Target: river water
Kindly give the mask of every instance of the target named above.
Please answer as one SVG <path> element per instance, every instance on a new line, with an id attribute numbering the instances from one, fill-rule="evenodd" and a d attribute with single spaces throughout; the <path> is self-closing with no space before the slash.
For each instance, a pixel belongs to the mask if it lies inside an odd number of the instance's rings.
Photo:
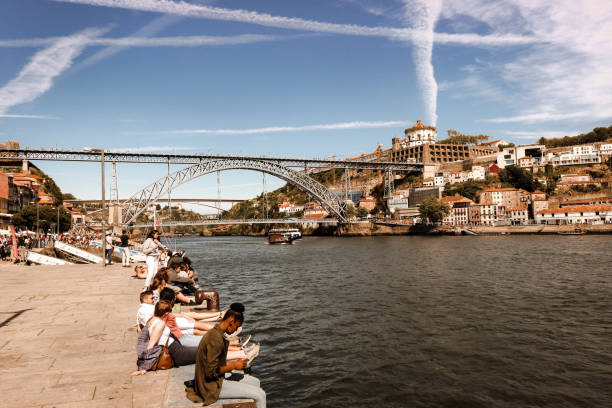
<path id="1" fill-rule="evenodd" d="M 612 236 L 516 236 L 477 237 L 392 237 L 358 238 L 307 237 L 289 246 L 270 246 L 264 238 L 227 237 L 179 239 L 176 244 L 191 256 L 203 287 L 220 290 L 222 307 L 238 300 L 246 305 L 245 331 L 263 346 L 254 366 L 252 373 L 261 379 L 271 407 L 612 407 Z"/>

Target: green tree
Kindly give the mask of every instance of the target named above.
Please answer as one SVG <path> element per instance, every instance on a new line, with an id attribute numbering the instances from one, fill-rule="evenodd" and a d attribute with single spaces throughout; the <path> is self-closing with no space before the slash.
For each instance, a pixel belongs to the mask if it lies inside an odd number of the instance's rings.
<path id="1" fill-rule="evenodd" d="M 478 192 L 487 184 L 483 181 L 469 180 L 461 183 L 456 183 L 446 187 L 443 194 L 446 196 L 452 196 L 458 194 L 475 201 Z"/>
<path id="2" fill-rule="evenodd" d="M 450 129 L 446 132 L 448 133 L 448 138 L 444 139 L 438 141 L 438 143 L 445 144 L 468 144 L 473 145 L 480 144 L 487 141 L 491 136 L 481 134 L 477 135 L 472 135 L 464 134 L 456 130 Z"/>
<path id="3" fill-rule="evenodd" d="M 357 212 L 357 216 L 361 218 L 362 218 L 367 216 L 369 212 L 368 211 L 365 207 L 358 207 Z"/>
<path id="4" fill-rule="evenodd" d="M 73 194 L 69 193 L 63 193 L 62 195 L 62 199 L 65 200 L 75 200 L 77 199 Z"/>
<path id="5" fill-rule="evenodd" d="M 14 226 L 19 227 L 23 229 L 36 230 L 37 213 L 35 204 L 24 207 L 12 217 L 12 222 Z M 56 228 L 58 211 L 57 207 L 43 206 L 39 206 L 39 216 L 38 216 L 40 231 L 48 231 L 51 227 Z M 69 230 L 71 223 L 71 215 L 61 206 L 59 209 L 60 229 L 60 233 Z"/>
<path id="6" fill-rule="evenodd" d="M 548 139 L 543 137 L 539 139 L 538 143 L 544 145 L 549 148 L 570 146 L 575 145 L 583 144 L 606 141 L 607 139 L 612 138 L 612 126 L 608 127 L 602 127 L 594 128 L 591 132 L 574 136 L 566 136 L 562 138 L 552 138 Z"/>
<path id="7" fill-rule="evenodd" d="M 532 173 L 517 166 L 513 165 L 511 166 L 507 166 L 499 172 L 498 176 L 501 182 L 509 185 L 512 187 L 526 190 L 527 191 L 532 192 L 541 187 L 540 183 L 534 180 Z"/>
<path id="8" fill-rule="evenodd" d="M 422 201 L 419 207 L 419 212 L 422 220 L 427 220 L 433 224 L 437 224 L 450 214 L 450 207 L 445 203 L 443 203 L 435 197 L 431 197 Z"/>
<path id="9" fill-rule="evenodd" d="M 353 205 L 347 205 L 345 211 L 345 215 L 347 219 L 349 219 L 353 218 L 357 215 L 357 211 Z"/>

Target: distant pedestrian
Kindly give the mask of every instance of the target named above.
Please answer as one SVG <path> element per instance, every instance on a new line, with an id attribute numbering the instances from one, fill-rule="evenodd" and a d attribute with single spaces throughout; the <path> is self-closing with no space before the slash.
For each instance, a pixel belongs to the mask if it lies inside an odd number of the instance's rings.
<path id="1" fill-rule="evenodd" d="M 165 247 L 159 242 L 160 233 L 156 230 L 152 230 L 148 235 L 142 247 L 142 252 L 146 255 L 147 271 L 147 277 L 145 283 L 145 287 L 148 287 L 150 285 L 153 278 L 157 272 L 159 267 L 159 259 L 161 252 Z"/>
<path id="2" fill-rule="evenodd" d="M 129 233 L 125 230 L 123 230 L 121 235 L 120 238 L 121 242 L 122 262 L 122 266 L 125 267 L 130 267 L 130 258 L 129 241 L 131 238 L 131 233 Z"/>
<path id="3" fill-rule="evenodd" d="M 114 248 L 113 243 L 113 236 L 110 234 L 106 235 L 105 233 L 105 252 L 106 264 L 111 266 L 112 262 L 112 256 Z"/>

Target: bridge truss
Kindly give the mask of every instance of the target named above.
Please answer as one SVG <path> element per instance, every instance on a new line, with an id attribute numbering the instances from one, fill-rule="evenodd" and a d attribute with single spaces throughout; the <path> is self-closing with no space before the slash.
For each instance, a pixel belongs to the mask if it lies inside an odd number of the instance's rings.
<path id="1" fill-rule="evenodd" d="M 189 181 L 212 172 L 237 169 L 252 170 L 270 174 L 282 179 L 309 194 L 317 201 L 331 214 L 335 216 L 340 222 L 346 222 L 345 213 L 345 204 L 342 200 L 323 185 L 307 175 L 291 169 L 279 163 L 260 159 L 244 158 L 233 158 L 229 159 L 208 160 L 179 170 L 157 180 L 135 194 L 122 204 L 122 225 L 129 225 L 150 205 L 157 201 L 168 192 Z"/>

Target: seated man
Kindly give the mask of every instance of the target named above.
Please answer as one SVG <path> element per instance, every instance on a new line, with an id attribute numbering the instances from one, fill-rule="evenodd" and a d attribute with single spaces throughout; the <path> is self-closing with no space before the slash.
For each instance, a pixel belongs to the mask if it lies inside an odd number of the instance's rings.
<path id="1" fill-rule="evenodd" d="M 244 370 L 248 365 L 248 360 L 227 361 L 229 342 L 225 339 L 225 335 L 231 335 L 241 326 L 244 320 L 244 305 L 235 302 L 225 314 L 223 320 L 205 335 L 199 345 L 196 357 L 196 362 L 194 388 L 196 393 L 203 399 L 205 405 L 210 405 L 219 399 L 242 398 L 249 398 L 255 400 L 257 408 L 266 408 L 266 394 L 260 387 L 260 383 L 258 379 L 249 375 L 238 375 L 238 380 L 224 379 L 225 374 L 235 370 Z"/>
<path id="2" fill-rule="evenodd" d="M 197 291 L 198 287 L 193 279 L 185 269 L 186 265 L 178 263 L 174 263 L 171 269 L 169 267 L 169 278 L 171 284 L 180 288 L 182 293 L 188 295 L 194 294 Z"/>
<path id="3" fill-rule="evenodd" d="M 147 290 L 140 293 L 140 300 L 141 304 L 138 310 L 137 315 L 137 328 L 138 334 L 153 315 L 155 306 L 154 305 L 154 300 L 153 291 Z"/>

